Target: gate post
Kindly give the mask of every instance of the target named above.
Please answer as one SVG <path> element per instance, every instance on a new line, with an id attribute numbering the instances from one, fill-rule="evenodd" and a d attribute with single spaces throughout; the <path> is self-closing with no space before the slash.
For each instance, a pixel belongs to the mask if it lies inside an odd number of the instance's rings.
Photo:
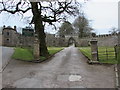
<path id="1" fill-rule="evenodd" d="M 39 43 L 38 37 L 37 34 L 35 34 L 34 39 L 34 44 L 33 49 L 34 47 L 34 52 L 33 52 L 35 60 L 39 60 L 40 56 Z"/>
<path id="2" fill-rule="evenodd" d="M 97 42 L 99 42 L 95 39 L 93 39 L 90 41 L 91 45 L 91 49 L 92 61 L 98 61 L 98 49 Z"/>

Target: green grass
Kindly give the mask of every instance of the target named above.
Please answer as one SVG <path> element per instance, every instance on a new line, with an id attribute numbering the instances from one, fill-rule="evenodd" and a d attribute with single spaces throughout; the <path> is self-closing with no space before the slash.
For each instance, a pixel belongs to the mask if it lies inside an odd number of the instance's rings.
<path id="1" fill-rule="evenodd" d="M 23 60 L 26 61 L 30 61 L 34 60 L 33 52 L 32 49 L 28 48 L 21 48 L 17 47 L 16 49 L 15 47 L 15 51 L 13 55 L 12 56 L 13 59 Z M 63 49 L 63 47 L 48 47 L 48 52 L 49 50 L 50 55 L 52 55 Z M 45 60 L 47 58 L 45 57 L 40 56 L 41 61 L 42 60 Z"/>
<path id="2" fill-rule="evenodd" d="M 106 51 L 106 47 L 99 47 L 98 50 L 99 62 L 104 63 L 116 64 L 117 62 L 116 58 L 115 60 L 115 55 L 114 48 L 112 47 L 107 47 L 108 54 L 108 58 L 107 59 Z M 89 47 L 82 47 L 81 46 L 80 51 L 91 60 L 91 48 Z"/>
<path id="3" fill-rule="evenodd" d="M 33 55 L 32 50 L 31 50 L 27 48 L 15 48 L 15 51 L 12 57 L 13 59 L 17 59 L 22 60 L 30 61 L 34 59 Z"/>
<path id="4" fill-rule="evenodd" d="M 52 55 L 65 48 L 63 47 L 48 47 L 49 54 Z"/>
<path id="5" fill-rule="evenodd" d="M 79 48 L 82 53 L 90 59 L 91 59 L 91 51 L 90 47 L 82 47 L 80 48 Z"/>

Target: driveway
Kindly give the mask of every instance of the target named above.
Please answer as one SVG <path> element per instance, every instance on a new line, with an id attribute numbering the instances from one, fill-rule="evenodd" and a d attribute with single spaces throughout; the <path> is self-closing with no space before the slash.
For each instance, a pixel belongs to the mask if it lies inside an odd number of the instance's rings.
<path id="1" fill-rule="evenodd" d="M 114 66 L 115 65 L 90 65 L 86 63 L 87 59 L 80 53 L 78 49 L 72 46 L 67 48 L 66 48 L 58 53 L 51 59 L 42 63 L 34 63 L 12 60 L 7 67 L 3 72 L 3 87 L 27 88 L 113 88 L 115 87 Z"/>
<path id="2" fill-rule="evenodd" d="M 11 59 L 11 57 L 14 51 L 14 49 L 9 47 L 4 47 L 0 46 L 0 50 L 2 51 L 0 55 L 0 59 L 1 57 L 0 61 L 1 59 L 0 64 L 1 68 L 4 69 L 5 67 Z"/>
<path id="3" fill-rule="evenodd" d="M 3 70 L 11 59 L 11 57 L 14 51 L 13 48 L 6 47 L 0 46 L 0 90 L 2 87 L 2 72 Z"/>

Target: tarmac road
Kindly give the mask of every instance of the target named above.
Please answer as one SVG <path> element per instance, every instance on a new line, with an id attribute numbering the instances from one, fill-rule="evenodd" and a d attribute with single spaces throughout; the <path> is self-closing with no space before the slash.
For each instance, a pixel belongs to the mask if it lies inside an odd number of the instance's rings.
<path id="1" fill-rule="evenodd" d="M 90 65 L 86 63 L 87 59 L 80 53 L 78 49 L 73 46 L 69 46 L 71 47 L 66 48 L 58 53 L 51 59 L 42 63 L 34 63 L 12 60 L 3 72 L 3 87 L 10 88 L 10 87 L 15 88 L 114 88 L 115 86 L 115 80 L 114 69 L 114 65 Z"/>
<path id="2" fill-rule="evenodd" d="M 11 59 L 11 57 L 14 51 L 14 49 L 9 47 L 4 47 L 2 46 L 0 48 L 2 50 L 2 55 L 0 56 L 0 58 L 2 58 L 2 59 L 0 59 L 0 60 L 3 60 L 0 62 L 0 65 L 2 65 L 2 69 L 4 69 L 5 67 Z M 1 57 L 1 56 L 3 56 Z M 1 48 L 2 48 L 2 49 Z"/>
<path id="3" fill-rule="evenodd" d="M 11 59 L 11 57 L 14 51 L 14 49 L 12 48 L 0 46 L 0 90 L 2 87 L 2 72 L 3 70 Z"/>

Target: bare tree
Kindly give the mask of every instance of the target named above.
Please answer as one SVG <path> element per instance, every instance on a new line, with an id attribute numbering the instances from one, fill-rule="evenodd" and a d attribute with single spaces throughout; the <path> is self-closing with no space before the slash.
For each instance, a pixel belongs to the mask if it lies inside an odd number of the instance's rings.
<path id="1" fill-rule="evenodd" d="M 73 24 L 75 28 L 75 29 L 78 33 L 79 34 L 79 38 L 86 37 L 84 36 L 89 36 L 90 35 L 92 30 L 94 30 L 90 27 L 89 22 L 89 20 L 83 15 L 79 15 L 81 16 L 78 16 L 75 20 Z"/>
<path id="2" fill-rule="evenodd" d="M 75 32 L 74 31 L 72 24 L 68 21 L 64 21 L 61 26 L 60 28 L 59 26 L 59 30 L 58 33 L 60 37 L 62 36 L 69 35 L 70 35 Z"/>
<path id="3" fill-rule="evenodd" d="M 51 25 L 53 25 L 53 22 L 56 22 L 61 20 L 65 17 L 62 17 L 68 14 L 71 15 L 77 15 L 79 13 L 78 2 L 77 2 L 74 0 L 69 0 L 61 1 L 57 0 L 49 1 L 40 0 L 39 2 L 30 2 L 30 0 L 5 0 L 1 2 L 0 3 L 0 12 L 6 11 L 7 12 L 12 14 L 19 13 L 17 14 L 22 14 L 26 13 L 26 12 L 31 10 L 31 11 L 33 15 L 31 22 L 31 24 L 34 24 L 35 32 L 35 33 L 39 35 L 38 36 L 40 43 L 40 53 L 41 51 L 40 55 L 43 56 L 47 57 L 49 55 L 46 44 L 45 39 L 46 35 L 45 37 L 44 27 L 44 23 L 46 23 L 46 22 L 50 24 Z M 43 4 L 46 3 L 46 5 Z"/>

